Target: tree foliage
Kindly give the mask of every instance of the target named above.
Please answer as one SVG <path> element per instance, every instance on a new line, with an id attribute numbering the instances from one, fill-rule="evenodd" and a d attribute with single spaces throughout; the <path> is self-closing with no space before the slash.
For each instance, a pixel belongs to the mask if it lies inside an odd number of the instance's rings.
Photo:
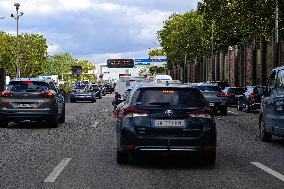
<path id="1" fill-rule="evenodd" d="M 164 26 L 158 33 L 160 43 L 168 58 L 168 68 L 174 63 L 183 64 L 185 59 L 185 55 L 187 55 L 187 61 L 193 63 L 195 59 L 201 58 L 210 54 L 214 50 L 234 45 L 256 42 L 263 38 L 270 40 L 275 30 L 276 0 L 204 0 L 198 3 L 198 7 L 196 11 L 190 11 L 183 14 L 173 14 L 164 22 Z M 280 3 L 283 1 L 278 0 L 279 12 L 279 33 L 283 38 L 284 30 L 284 22 L 283 17 L 284 3 Z"/>

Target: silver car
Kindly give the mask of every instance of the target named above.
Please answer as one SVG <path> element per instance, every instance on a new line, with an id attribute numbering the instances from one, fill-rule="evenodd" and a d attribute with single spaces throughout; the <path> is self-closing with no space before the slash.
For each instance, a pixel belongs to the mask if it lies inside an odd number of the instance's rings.
<path id="1" fill-rule="evenodd" d="M 22 78 L 20 79 L 12 80 L 9 84 L 6 90 L 0 93 L 0 123 L 2 127 L 7 127 L 9 122 L 36 121 L 44 122 L 50 127 L 58 127 L 59 123 L 65 123 L 65 103 L 64 98 L 55 86 L 53 81 L 51 81 L 35 78 Z"/>
<path id="2" fill-rule="evenodd" d="M 227 115 L 227 98 L 225 93 L 223 93 L 221 89 L 218 85 L 214 84 L 206 83 L 201 83 L 203 84 L 198 84 L 194 86 L 199 89 L 202 93 L 209 105 L 216 113 L 219 111 L 221 115 Z"/>

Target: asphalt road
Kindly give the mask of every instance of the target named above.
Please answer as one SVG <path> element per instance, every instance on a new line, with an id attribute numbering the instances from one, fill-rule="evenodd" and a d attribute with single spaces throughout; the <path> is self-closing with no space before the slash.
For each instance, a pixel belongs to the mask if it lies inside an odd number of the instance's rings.
<path id="1" fill-rule="evenodd" d="M 275 138 L 269 143 L 262 143 L 258 137 L 258 112 L 251 113 L 237 112 L 236 108 L 229 108 L 228 116 L 216 116 L 218 135 L 218 141 L 217 160 L 215 166 L 206 166 L 189 157 L 175 156 L 168 157 L 164 156 L 148 157 L 141 163 L 136 163 L 129 165 L 116 165 L 116 156 L 115 121 L 111 116 L 111 96 L 108 95 L 95 103 L 66 103 L 66 123 L 61 124 L 59 128 L 45 128 L 38 124 L 12 124 L 10 128 L 0 128 L 0 188 L 56 188 L 61 189 L 80 188 L 164 188 L 274 188 L 284 188 L 284 139 Z"/>

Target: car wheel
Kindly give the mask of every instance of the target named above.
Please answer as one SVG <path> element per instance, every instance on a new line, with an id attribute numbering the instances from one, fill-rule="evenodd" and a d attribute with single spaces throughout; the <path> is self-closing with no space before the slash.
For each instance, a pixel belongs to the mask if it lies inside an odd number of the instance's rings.
<path id="1" fill-rule="evenodd" d="M 203 163 L 206 165 L 214 165 L 216 161 L 216 150 L 212 151 L 214 152 L 207 152 L 203 154 Z"/>
<path id="2" fill-rule="evenodd" d="M 91 101 L 91 103 L 95 103 L 96 102 L 96 98 L 93 98 Z"/>
<path id="3" fill-rule="evenodd" d="M 249 104 L 247 102 L 246 105 L 246 112 L 249 113 L 251 112 L 251 108 Z"/>
<path id="4" fill-rule="evenodd" d="M 62 114 L 58 120 L 59 123 L 65 123 L 65 105 L 63 108 Z"/>
<path id="5" fill-rule="evenodd" d="M 73 99 L 70 99 L 70 103 L 72 103 L 77 102 Z"/>
<path id="6" fill-rule="evenodd" d="M 6 120 L 1 119 L 0 122 L 0 127 L 5 128 L 9 127 L 8 126 L 8 123 L 10 123 Z"/>
<path id="7" fill-rule="evenodd" d="M 237 109 L 238 111 L 242 111 L 243 109 L 244 108 L 240 106 L 240 102 L 238 100 Z"/>
<path id="8" fill-rule="evenodd" d="M 49 120 L 48 121 L 47 123 L 49 127 L 53 128 L 57 128 L 59 126 L 59 122 L 57 116 L 55 116 L 55 117 Z"/>
<path id="9" fill-rule="evenodd" d="M 222 116 L 226 116 L 227 114 L 227 105 L 226 107 L 222 107 L 220 111 L 220 112 Z"/>
<path id="10" fill-rule="evenodd" d="M 268 141 L 270 141 L 272 137 L 272 134 L 271 134 L 266 131 L 264 119 L 262 118 L 260 118 L 259 125 L 259 129 L 260 137 L 263 142 Z"/>
<path id="11" fill-rule="evenodd" d="M 121 151 L 117 151 L 117 159 L 116 157 L 117 164 L 128 164 L 129 162 L 129 153 Z"/>

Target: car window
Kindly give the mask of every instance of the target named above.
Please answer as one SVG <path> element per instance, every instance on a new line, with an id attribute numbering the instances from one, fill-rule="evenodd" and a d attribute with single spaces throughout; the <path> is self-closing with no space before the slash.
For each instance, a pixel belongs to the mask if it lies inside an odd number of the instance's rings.
<path id="1" fill-rule="evenodd" d="M 230 88 L 229 90 L 228 88 L 228 93 L 232 94 L 236 94 L 239 95 L 244 93 L 245 89 L 243 88 Z"/>
<path id="2" fill-rule="evenodd" d="M 280 70 L 278 73 L 277 78 L 276 86 L 278 90 L 284 90 L 284 70 Z"/>
<path id="3" fill-rule="evenodd" d="M 262 87 L 256 87 L 253 89 L 253 93 L 260 95 L 262 95 L 264 91 L 264 88 Z"/>
<path id="4" fill-rule="evenodd" d="M 269 94 L 274 90 L 276 82 L 276 77 L 275 79 L 276 75 L 276 71 L 273 71 L 270 76 L 267 84 L 268 93 L 270 93 L 267 95 L 271 95 Z"/>
<path id="5" fill-rule="evenodd" d="M 134 100 L 135 104 L 135 105 L 150 106 L 180 106 L 185 107 L 183 106 L 192 107 L 202 107 L 206 105 L 205 100 L 198 90 L 192 89 L 170 89 L 166 88 L 164 89 L 144 89 L 138 90 L 137 94 L 137 98 Z"/>
<path id="6" fill-rule="evenodd" d="M 44 82 L 25 81 L 24 81 L 12 81 L 14 82 L 10 82 L 8 87 L 7 90 L 14 92 L 39 92 L 46 91 L 50 88 L 48 88 L 48 84 Z"/>
<path id="7" fill-rule="evenodd" d="M 209 91 L 207 92 L 211 91 L 214 92 L 212 91 L 218 92 L 222 92 L 221 88 L 218 86 L 210 86 L 203 85 L 195 87 L 197 88 L 201 91 Z"/>

